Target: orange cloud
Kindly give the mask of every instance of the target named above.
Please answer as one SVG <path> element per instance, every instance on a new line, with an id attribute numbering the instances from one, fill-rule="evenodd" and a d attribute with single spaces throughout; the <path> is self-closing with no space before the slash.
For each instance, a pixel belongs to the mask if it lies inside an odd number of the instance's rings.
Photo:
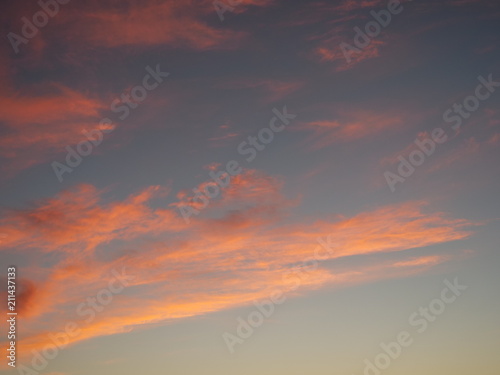
<path id="1" fill-rule="evenodd" d="M 428 173 L 432 173 L 449 167 L 459 161 L 463 161 L 468 158 L 480 151 L 481 145 L 476 139 L 470 138 L 464 142 L 463 146 L 454 150 L 441 158 L 435 163 L 428 168 Z"/>
<path id="2" fill-rule="evenodd" d="M 363 48 L 358 48 L 354 41 L 356 33 L 354 27 L 359 27 L 363 29 L 368 21 L 372 20 L 370 10 L 377 11 L 388 8 L 388 0 L 346 0 L 337 2 L 322 2 L 311 8 L 304 18 L 300 13 L 300 20 L 295 22 L 291 25 L 317 24 L 321 23 L 331 25 L 327 31 L 320 34 L 313 35 L 308 38 L 314 45 L 310 56 L 319 62 L 332 64 L 334 71 L 339 72 L 351 69 L 364 61 L 376 58 L 381 56 L 381 47 L 386 45 L 387 35 L 391 35 L 389 29 L 384 27 L 381 34 L 371 39 L 370 44 Z M 357 50 L 346 50 L 346 57 L 341 46 L 344 42 Z M 401 0 L 402 4 L 412 0 Z"/>
<path id="3" fill-rule="evenodd" d="M 105 108 L 103 103 L 64 86 L 56 84 L 49 84 L 42 90 L 37 87 L 31 87 L 28 94 L 21 94 L 15 91 L 0 92 L 0 104 L 3 109 L 0 115 L 0 121 L 7 130 L 0 140 L 0 157 L 7 159 L 10 163 L 4 163 L 3 172 L 10 174 L 48 160 L 56 154 L 64 151 L 65 146 L 77 143 L 85 139 L 82 131 L 98 128 L 99 112 Z"/>
<path id="4" fill-rule="evenodd" d="M 67 31 L 68 37 L 73 43 L 75 39 L 93 46 L 117 47 L 122 46 L 146 46 L 166 44 L 197 49 L 225 48 L 232 46 L 234 41 L 239 40 L 245 36 L 243 32 L 232 31 L 227 28 L 210 26 L 205 20 L 209 15 L 216 19 L 216 12 L 211 1 L 159 1 L 153 0 L 142 2 L 128 0 L 124 2 L 112 2 L 111 6 L 100 2 L 94 2 L 94 6 L 79 10 L 73 13 L 69 18 L 71 22 Z M 248 5 L 257 5 L 262 6 L 268 3 L 263 1 L 251 1 Z M 244 4 L 236 10 L 239 12 L 244 11 L 247 6 Z"/>
<path id="5" fill-rule="evenodd" d="M 339 287 L 422 272 L 451 258 L 439 254 L 423 257 L 400 252 L 468 238 L 472 233 L 465 228 L 473 223 L 428 210 L 424 202 L 411 202 L 377 208 L 351 217 L 302 218 L 300 222 L 291 219 L 290 212 L 299 202 L 283 197 L 281 179 L 250 170 L 239 175 L 205 211 L 187 226 L 174 207 L 153 207 L 152 200 L 168 197 L 169 188 L 155 186 L 147 188 L 120 201 L 105 201 L 106 191 L 86 185 L 64 192 L 53 198 L 38 202 L 30 209 L 7 212 L 1 222 L 0 231 L 7 234 L 6 241 L 1 244 L 4 252 L 14 248 L 32 254 L 33 264 L 26 268 L 37 286 L 30 297 L 34 304 L 31 316 L 25 318 L 26 339 L 20 341 L 28 354 L 31 349 L 39 349 L 49 342 L 47 333 L 62 331 L 66 322 L 75 321 L 82 330 L 71 342 L 148 327 L 151 323 L 159 323 L 248 304 L 257 299 L 266 298 L 276 289 L 288 291 L 296 281 L 293 268 L 315 258 L 318 251 L 322 255 L 315 268 L 309 269 L 300 277 L 300 287 L 292 295 L 323 287 Z M 76 310 L 78 306 L 107 286 L 112 277 L 112 270 L 122 268 L 135 277 L 125 293 L 115 295 L 112 301 L 88 323 Z M 369 265 L 347 266 L 334 272 L 325 260 L 381 253 L 392 253 L 395 260 L 372 260 Z M 316 239 L 329 237 L 330 253 L 323 251 Z M 43 266 L 49 260 L 50 268 Z"/>
<path id="6" fill-rule="evenodd" d="M 122 202 L 99 206 L 100 200 L 103 192 L 90 185 L 82 185 L 73 190 L 64 192 L 55 198 L 40 202 L 35 210 L 21 211 L 15 211 L 7 218 L 0 221 L 1 232 L 6 234 L 6 239 L 2 242 L 1 247 L 14 247 L 30 249 L 35 247 L 46 252 L 61 251 L 65 252 L 92 251 L 98 246 L 115 239 L 117 234 L 121 232 L 121 238 L 134 238 L 142 233 L 151 232 L 169 227 L 174 231 L 181 227 L 172 211 L 164 209 L 153 210 L 147 206 L 147 202 L 154 197 L 164 195 L 168 189 L 153 186 L 135 195 Z M 25 236 L 28 231 L 31 236 Z"/>
<path id="7" fill-rule="evenodd" d="M 336 143 L 350 142 L 385 132 L 392 131 L 401 127 L 403 123 L 403 116 L 396 114 L 381 114 L 377 112 L 369 110 L 343 108 L 339 106 L 333 120 L 327 120 L 313 121 L 306 124 L 301 127 L 302 130 L 313 131 L 308 140 L 314 149 L 318 149 L 326 147 Z"/>
<path id="8" fill-rule="evenodd" d="M 450 168 L 460 162 L 465 162 L 471 159 L 482 151 L 487 151 L 494 147 L 499 143 L 500 137 L 498 134 L 494 133 L 481 141 L 473 137 L 463 140 L 461 146 L 456 148 L 440 150 L 440 145 L 436 144 L 436 149 L 442 152 L 431 155 L 430 160 L 421 167 L 423 173 L 430 174 Z M 395 153 L 380 160 L 380 170 L 384 167 L 397 165 L 401 161 L 397 158 L 401 156 L 407 159 L 409 154 L 413 151 L 419 149 L 414 142 L 403 149 Z M 420 132 L 417 136 L 417 140 L 432 139 L 428 132 Z M 453 137 L 457 137 L 456 133 Z"/>
<path id="9" fill-rule="evenodd" d="M 257 78 L 253 79 L 241 79 L 217 85 L 218 87 L 230 89 L 235 89 L 239 90 L 244 89 L 255 89 L 260 90 L 266 93 L 264 101 L 267 102 L 272 102 L 280 100 L 292 93 L 296 91 L 303 86 L 303 82 L 295 81 L 282 81 L 270 79 L 260 79 Z M 261 96 L 260 91 L 258 96 Z"/>
<path id="10" fill-rule="evenodd" d="M 356 46 L 348 40 L 343 40 L 336 44 L 331 45 L 332 41 L 328 41 L 314 51 L 319 57 L 321 62 L 333 62 L 337 63 L 335 69 L 337 71 L 344 71 L 350 69 L 365 60 L 372 59 L 380 56 L 380 47 L 384 45 L 384 42 L 380 40 L 372 40 L 370 44 L 364 48 L 359 50 L 361 52 L 347 52 L 348 62 L 340 46 L 340 43 L 345 42 L 356 48 Z"/>
<path id="11" fill-rule="evenodd" d="M 356 10 L 367 8 L 376 8 L 387 4 L 387 0 L 364 0 L 360 1 L 352 0 L 344 0 L 338 5 L 334 5 L 334 9 L 340 12 L 350 12 Z"/>

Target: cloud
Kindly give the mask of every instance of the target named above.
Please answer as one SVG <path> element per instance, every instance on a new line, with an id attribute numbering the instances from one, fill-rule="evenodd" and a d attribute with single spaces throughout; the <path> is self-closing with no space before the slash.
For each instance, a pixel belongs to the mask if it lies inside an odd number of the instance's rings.
<path id="1" fill-rule="evenodd" d="M 305 16 L 298 12 L 297 19 L 287 23 L 286 26 L 301 26 L 322 24 L 324 27 L 315 27 L 315 33 L 312 34 L 305 30 L 309 35 L 307 39 L 312 47 L 308 56 L 313 60 L 325 64 L 331 64 L 334 72 L 340 72 L 352 69 L 365 61 L 374 59 L 382 56 L 382 47 L 387 46 L 389 38 L 393 42 L 401 37 L 391 31 L 389 27 L 383 28 L 378 36 L 371 38 L 368 45 L 362 48 L 358 47 L 355 40 L 357 34 L 354 28 L 364 29 L 367 23 L 374 20 L 369 11 L 379 11 L 387 8 L 388 4 L 387 0 L 367 0 L 363 1 L 349 0 L 335 2 L 319 2 L 305 10 Z M 402 4 L 412 0 L 402 0 Z"/>
<path id="2" fill-rule="evenodd" d="M 461 145 L 457 147 L 446 147 L 436 144 L 436 153 L 431 155 L 429 161 L 420 167 L 423 174 L 428 175 L 449 169 L 461 162 L 463 164 L 482 152 L 487 152 L 495 147 L 499 143 L 500 137 L 495 131 L 491 134 L 487 135 L 483 135 L 481 140 L 475 137 L 470 137 L 460 141 Z M 379 163 L 380 169 L 385 168 L 395 168 L 400 162 L 399 157 L 401 156 L 407 160 L 411 152 L 420 149 L 413 143 L 412 143 L 401 150 L 381 159 Z M 417 136 L 418 141 L 422 141 L 426 139 L 431 139 L 429 132 L 420 132 Z M 461 133 L 453 134 L 454 138 L 459 137 Z"/>
<path id="3" fill-rule="evenodd" d="M 466 140 L 460 148 L 455 148 L 444 156 L 437 160 L 437 162 L 429 166 L 426 173 L 433 173 L 443 169 L 449 168 L 454 164 L 459 161 L 464 161 L 464 159 L 469 158 L 473 155 L 480 151 L 481 147 L 480 143 L 474 138 L 471 138 Z"/>
<path id="4" fill-rule="evenodd" d="M 146 203 L 154 197 L 164 195 L 168 189 L 164 187 L 152 186 L 136 195 L 132 195 L 124 201 L 101 205 L 100 200 L 103 192 L 90 185 L 81 185 L 74 189 L 63 192 L 54 198 L 39 202 L 35 210 L 23 210 L 11 211 L 8 217 L 0 221 L 1 232 L 7 235 L 6 239 L 2 242 L 2 247 L 15 247 L 27 249 L 36 248 L 45 252 L 64 252 L 93 251 L 98 246 L 115 239 L 120 232 L 123 239 L 134 238 L 142 233 L 153 232 L 160 229 L 164 230 L 169 227 L 174 231 L 179 227 L 178 223 L 173 212 L 167 209 L 152 210 Z M 30 232 L 30 237 L 24 234 Z"/>
<path id="5" fill-rule="evenodd" d="M 112 48 L 130 46 L 138 48 L 145 48 L 153 46 L 166 45 L 174 47 L 201 50 L 220 48 L 224 49 L 237 47 L 235 43 L 246 37 L 246 33 L 239 31 L 232 30 L 228 27 L 222 27 L 217 18 L 217 14 L 212 1 L 207 0 L 199 1 L 190 0 L 184 1 L 169 0 L 165 1 L 152 0 L 142 1 L 128 0 L 126 1 L 113 1 L 105 3 L 94 1 L 90 1 L 79 5 L 78 9 L 70 8 L 65 9 L 65 18 L 60 20 L 60 28 L 64 28 L 64 34 L 54 34 L 55 38 L 61 37 L 68 44 L 78 43 L 79 46 Z M 244 0 L 232 12 L 241 13 L 246 11 L 251 7 L 265 7 L 270 5 L 273 1 L 259 0 Z"/>
<path id="6" fill-rule="evenodd" d="M 303 82 L 297 81 L 283 81 L 272 79 L 266 79 L 255 78 L 251 79 L 241 79 L 219 84 L 218 87 L 233 90 L 242 90 L 248 89 L 257 91 L 261 98 L 264 91 L 265 95 L 263 101 L 266 103 L 270 103 L 281 100 L 290 94 L 296 91 L 303 86 Z"/>
<path id="7" fill-rule="evenodd" d="M 318 246 L 317 237 L 331 236 L 333 251 L 313 269 L 307 271 L 296 294 L 324 287 L 344 287 L 355 284 L 423 272 L 452 258 L 436 254 L 424 257 L 401 251 L 466 239 L 472 234 L 464 228 L 474 224 L 465 220 L 449 218 L 446 214 L 429 210 L 424 202 L 410 202 L 376 208 L 351 216 L 295 218 L 290 214 L 299 201 L 282 195 L 284 180 L 249 169 L 237 177 L 189 226 L 185 224 L 173 205 L 169 207 L 154 203 L 169 197 L 169 188 L 158 186 L 148 187 L 122 200 L 105 199 L 107 191 L 84 185 L 64 192 L 51 199 L 35 202 L 31 208 L 6 212 L 1 222 L 1 231 L 8 234 L 7 242 L 1 244 L 4 252 L 13 249 L 31 254 L 32 264 L 24 269 L 37 286 L 32 292 L 32 315 L 26 319 L 25 326 L 29 333 L 21 343 L 25 349 L 39 348 L 47 343 L 47 333 L 64 330 L 64 324 L 69 321 L 76 321 L 83 330 L 73 342 L 147 327 L 153 323 L 161 323 L 244 305 L 256 299 L 267 298 L 274 289 L 288 289 L 294 282 L 293 277 L 287 277 L 294 266 L 314 257 Z M 77 306 L 100 291 L 112 278 L 112 270 L 124 268 L 135 277 L 125 293 L 119 295 L 89 324 L 76 311 Z M 334 272 L 327 263 L 340 258 L 368 255 L 372 256 L 383 253 L 394 254 L 395 260 L 373 260 L 368 264 L 344 266 Z M 188 200 L 181 192 L 180 198 Z"/>
<path id="8" fill-rule="evenodd" d="M 3 172 L 11 175 L 18 171 L 46 161 L 51 157 L 64 151 L 65 146 L 78 143 L 86 139 L 82 131 L 98 128 L 99 114 L 105 107 L 102 102 L 62 85 L 54 83 L 47 83 L 45 87 L 33 86 L 26 88 L 22 94 L 18 91 L 5 89 L 0 92 L 0 105 L 3 109 L 0 115 L 0 122 L 3 126 L 5 133 L 0 140 L 0 156 L 10 162 L 3 164 Z"/>
<path id="9" fill-rule="evenodd" d="M 334 114 L 331 115 L 331 119 L 312 121 L 304 124 L 299 128 L 312 133 L 308 138 L 307 142 L 312 145 L 312 149 L 320 149 L 338 143 L 352 142 L 360 139 L 395 130 L 401 127 L 404 122 L 402 115 L 395 113 L 394 114 L 380 113 L 376 111 L 356 108 L 349 108 L 338 104 Z"/>
<path id="10" fill-rule="evenodd" d="M 339 44 L 342 43 L 347 43 L 351 45 L 351 47 L 358 48 L 352 43 L 345 40 L 339 41 L 338 45 L 334 44 L 333 45 L 331 40 L 324 43 L 314 51 L 318 55 L 321 62 L 335 62 L 336 64 L 335 71 L 344 71 L 352 68 L 363 61 L 375 58 L 380 56 L 380 47 L 386 43 L 379 40 L 372 40 L 369 45 L 359 51 L 353 52 L 350 50 L 347 51 L 347 58 Z"/>
<path id="11" fill-rule="evenodd" d="M 27 317 L 33 315 L 33 308 L 41 301 L 35 301 L 35 297 L 41 294 L 38 288 L 35 283 L 30 280 L 23 278 L 16 278 L 16 301 L 17 305 L 16 308 L 17 312 Z M 2 289 L 0 292 L 0 297 L 5 301 L 7 301 L 7 285 L 8 285 L 6 277 L 2 277 L 0 280 L 2 283 Z"/>
<path id="12" fill-rule="evenodd" d="M 222 29 L 214 29 L 196 18 L 196 6 L 192 4 L 183 4 L 176 2 L 149 2 L 144 4 L 132 3 L 126 10 L 106 9 L 87 11 L 80 15 L 80 21 L 73 31 L 75 36 L 79 35 L 84 41 L 93 45 L 111 47 L 130 45 L 159 45 L 163 44 L 186 45 L 193 48 L 204 49 L 222 45 L 234 37 L 242 34 Z M 193 6 L 189 11 L 186 5 Z"/>

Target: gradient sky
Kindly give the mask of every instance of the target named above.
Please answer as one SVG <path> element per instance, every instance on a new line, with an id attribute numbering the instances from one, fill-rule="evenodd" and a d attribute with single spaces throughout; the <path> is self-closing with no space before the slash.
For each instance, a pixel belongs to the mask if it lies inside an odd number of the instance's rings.
<path id="1" fill-rule="evenodd" d="M 442 114 L 475 92 L 480 76 L 500 81 L 500 7 L 498 2 L 482 0 L 402 1 L 402 11 L 348 63 L 339 45 L 354 44 L 355 26 L 364 29 L 373 12 L 388 8 L 388 0 L 337 0 L 325 1 L 243 0 L 224 13 L 221 20 L 211 0 L 68 1 L 16 53 L 7 35 L 22 33 L 24 16 L 31 20 L 41 6 L 35 1 L 4 0 L 1 5 L 0 82 L 0 201 L 0 296 L 5 302 L 7 266 L 18 266 L 18 365 L 30 366 L 34 351 L 41 351 L 50 342 L 49 334 L 59 332 L 71 321 L 82 330 L 40 373 L 51 375 L 185 374 L 230 375 L 363 374 L 366 359 L 372 360 L 402 331 L 410 331 L 415 341 L 382 374 L 499 375 L 499 200 L 500 88 L 484 100 L 456 131 Z M 231 354 L 222 336 L 226 331 L 236 335 L 237 319 L 255 311 L 254 301 L 266 300 L 275 291 L 285 291 L 286 301 Z M 383 172 L 396 172 L 400 161 L 417 149 L 413 141 L 428 139 L 439 126 L 448 137 L 393 193 Z M 409 324 L 408 317 L 440 295 L 447 279 L 469 286 L 421 335 Z M 296 117 L 250 162 L 238 150 L 241 143 L 258 134 L 283 107 Z M 87 324 L 76 307 L 100 293 L 123 267 L 135 279 Z M 74 149 L 86 138 L 82 131 L 105 130 L 102 142 L 59 182 L 53 163 L 65 163 L 68 146 Z M 157 66 L 169 74 L 122 118 L 111 107 L 122 94 L 127 95 Z M 204 209 L 193 198 L 193 189 L 205 189 L 212 172 L 222 171 L 232 159 L 243 168 Z M 290 271 L 313 257 L 319 239 L 329 236 L 336 249 L 301 276 L 299 287 L 290 291 Z M 181 216 L 180 207 L 200 210 L 187 221 Z M 1 359 L 0 374 L 18 374 Z M 5 354 L 7 329 L 2 322 L 0 341 Z"/>

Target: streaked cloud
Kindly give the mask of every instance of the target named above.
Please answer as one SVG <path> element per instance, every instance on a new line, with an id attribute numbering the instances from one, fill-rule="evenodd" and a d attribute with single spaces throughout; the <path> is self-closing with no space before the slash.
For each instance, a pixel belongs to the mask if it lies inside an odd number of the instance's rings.
<path id="1" fill-rule="evenodd" d="M 28 274 L 37 275 L 36 286 L 31 299 L 39 305 L 32 307 L 32 315 L 26 324 L 33 329 L 21 345 L 26 348 L 38 348 L 47 342 L 47 333 L 62 329 L 60 321 L 79 321 L 83 332 L 73 341 L 145 328 L 150 324 L 169 321 L 248 304 L 255 299 L 264 298 L 275 288 L 287 288 L 288 282 L 282 277 L 296 264 L 314 257 L 318 237 L 331 236 L 336 250 L 325 261 L 346 257 L 385 253 L 394 253 L 468 238 L 473 233 L 467 230 L 473 223 L 430 210 L 424 202 L 410 202 L 375 208 L 353 216 L 313 217 L 289 221 L 291 211 L 300 201 L 283 196 L 283 180 L 250 170 L 237 177 L 216 201 L 187 226 L 174 208 L 151 205 L 153 199 L 169 197 L 169 188 L 157 186 L 147 188 L 122 200 L 105 201 L 106 190 L 99 190 L 89 185 L 83 185 L 60 194 L 56 197 L 35 203 L 32 208 L 8 212 L 2 221 L 1 231 L 9 235 L 2 247 L 5 252 L 15 247 L 21 251 L 36 251 L 41 259 L 53 253 L 51 269 L 33 263 Z M 352 266 L 333 273 L 325 262 L 310 272 L 302 285 L 302 292 L 323 287 L 339 287 L 422 272 L 447 260 L 449 256 L 436 255 L 417 257 L 405 253 L 397 256 L 398 260 L 381 260 L 369 265 Z M 93 322 L 84 325 L 74 308 L 89 296 L 95 295 L 109 280 L 111 270 L 122 268 L 136 277 L 125 294 L 117 296 Z M 36 322 L 41 319 L 47 322 L 41 332 Z M 40 290 L 49 291 L 38 299 Z"/>

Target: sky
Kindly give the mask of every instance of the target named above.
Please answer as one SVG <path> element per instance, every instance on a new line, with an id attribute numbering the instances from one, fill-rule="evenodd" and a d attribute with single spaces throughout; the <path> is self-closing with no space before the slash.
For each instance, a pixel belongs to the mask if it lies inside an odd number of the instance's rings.
<path id="1" fill-rule="evenodd" d="M 477 0 L 311 0 L 141 0 L 40 0 L 4 1 L 1 6 L 0 83 L 0 294 L 2 309 L 0 374 L 59 375 L 211 374 L 328 375 L 440 375 L 499 374 L 499 199 L 500 7 L 495 1 Z M 15 296 L 15 315 L 9 315 L 8 296 Z"/>

